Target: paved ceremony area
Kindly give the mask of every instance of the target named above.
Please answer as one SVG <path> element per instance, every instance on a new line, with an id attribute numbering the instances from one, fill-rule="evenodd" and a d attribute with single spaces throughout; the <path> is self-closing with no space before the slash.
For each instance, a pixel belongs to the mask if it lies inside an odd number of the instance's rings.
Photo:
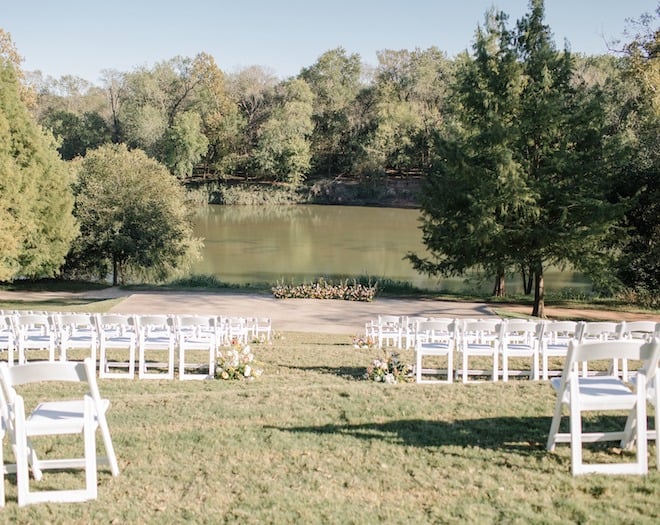
<path id="1" fill-rule="evenodd" d="M 190 314 L 256 317 L 270 317 L 275 330 L 359 335 L 363 334 L 365 323 L 380 315 L 399 315 L 433 317 L 484 317 L 493 315 L 489 306 L 482 303 L 443 301 L 431 299 L 404 299 L 378 298 L 372 302 L 307 299 L 276 299 L 268 294 L 238 292 L 144 291 L 133 291 L 112 287 L 107 289 L 76 293 L 58 292 L 10 292 L 0 291 L 0 300 L 45 300 L 68 297 L 93 300 L 118 298 L 122 300 L 109 310 L 117 313 L 154 314 Z"/>
<path id="2" fill-rule="evenodd" d="M 381 314 L 433 317 L 482 317 L 494 315 L 486 304 L 443 301 L 428 299 L 400 299 L 378 298 L 372 302 L 307 299 L 277 299 L 268 295 L 236 293 L 158 292 L 134 292 L 127 296 L 111 310 L 120 313 L 197 314 L 255 317 L 271 317 L 274 330 L 362 335 L 365 323 Z"/>

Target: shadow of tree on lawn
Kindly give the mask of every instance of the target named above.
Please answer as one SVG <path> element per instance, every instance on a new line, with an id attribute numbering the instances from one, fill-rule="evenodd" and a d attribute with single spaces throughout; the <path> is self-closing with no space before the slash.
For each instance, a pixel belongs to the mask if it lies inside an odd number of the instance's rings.
<path id="1" fill-rule="evenodd" d="M 551 420 L 547 417 L 497 417 L 490 418 L 443 421 L 423 419 L 400 419 L 380 423 L 340 424 L 331 424 L 316 426 L 288 427 L 264 427 L 285 432 L 343 435 L 363 440 L 382 440 L 405 446 L 432 448 L 447 446 L 474 447 L 487 449 L 508 450 L 530 455 L 546 454 L 545 445 Z"/>

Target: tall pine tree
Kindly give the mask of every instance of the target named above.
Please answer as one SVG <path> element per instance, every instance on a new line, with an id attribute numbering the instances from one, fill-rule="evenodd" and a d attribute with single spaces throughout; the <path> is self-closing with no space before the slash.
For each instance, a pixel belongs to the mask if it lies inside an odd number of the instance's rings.
<path id="1" fill-rule="evenodd" d="M 422 205 L 424 241 L 431 257 L 408 256 L 416 268 L 429 274 L 456 275 L 475 267 L 482 267 L 501 283 L 505 272 L 520 268 L 533 272 L 535 287 L 534 316 L 544 316 L 544 268 L 549 264 L 571 264 L 589 272 L 601 267 L 607 255 L 602 242 L 613 226 L 619 208 L 606 199 L 607 160 L 603 113 L 598 96 L 573 81 L 572 60 L 569 51 L 557 52 L 549 28 L 543 24 L 544 8 L 542 0 L 532 0 L 529 14 L 519 21 L 515 31 L 507 30 L 505 14 L 489 13 L 484 30 L 477 31 L 473 57 L 464 57 L 452 92 L 455 104 L 455 124 L 444 140 L 439 141 L 438 162 L 427 182 Z"/>

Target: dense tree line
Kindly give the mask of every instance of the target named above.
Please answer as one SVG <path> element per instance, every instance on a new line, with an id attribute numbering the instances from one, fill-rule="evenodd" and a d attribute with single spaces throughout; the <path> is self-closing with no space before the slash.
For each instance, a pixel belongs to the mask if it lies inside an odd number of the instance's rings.
<path id="1" fill-rule="evenodd" d="M 550 28 L 544 25 L 543 0 L 531 0 L 529 13 L 511 27 L 504 13 L 489 12 L 476 32 L 472 50 L 451 59 L 438 48 L 380 51 L 376 67 L 366 67 L 359 56 L 340 48 L 327 51 L 293 78 L 279 79 L 262 67 L 250 67 L 230 75 L 220 70 L 211 56 L 179 57 L 128 72 L 106 70 L 99 86 L 74 77 L 44 78 L 38 71 L 21 76 L 17 51 L 5 45 L 1 51 L 6 75 L 18 74 L 16 92 L 50 139 L 65 162 L 112 144 L 143 152 L 183 183 L 198 175 L 210 180 L 241 177 L 299 186 L 312 176 L 355 178 L 366 184 L 378 185 L 386 173 L 422 177 L 426 184 L 422 203 L 423 225 L 428 254 L 410 254 L 419 271 L 451 276 L 479 267 L 496 279 L 495 293 L 503 293 L 504 276 L 513 272 L 524 275 L 527 288 L 537 293 L 536 313 L 542 307 L 543 269 L 549 264 L 571 264 L 589 273 L 608 292 L 621 285 L 640 295 L 657 295 L 659 277 L 657 236 L 660 225 L 658 206 L 659 43 L 658 12 L 635 21 L 633 33 L 609 55 L 590 57 L 556 49 Z M 125 150 L 103 150 L 121 157 Z"/>

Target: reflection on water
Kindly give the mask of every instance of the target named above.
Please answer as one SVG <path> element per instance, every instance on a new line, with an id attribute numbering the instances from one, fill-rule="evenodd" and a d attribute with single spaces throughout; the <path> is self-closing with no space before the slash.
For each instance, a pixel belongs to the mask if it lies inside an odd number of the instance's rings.
<path id="1" fill-rule="evenodd" d="M 242 284 L 310 281 L 322 276 L 331 279 L 362 276 L 408 282 L 421 288 L 457 291 L 467 289 L 463 279 L 430 279 L 417 273 L 404 257 L 408 251 L 424 254 L 418 211 L 409 209 L 338 206 L 299 205 L 278 207 L 226 206 L 210 206 L 195 217 L 195 235 L 204 239 L 203 257 L 193 269 L 194 273 L 214 275 L 223 282 Z M 571 279 L 571 274 L 547 275 L 548 286 L 557 286 L 556 279 Z M 574 288 L 585 287 L 585 282 L 568 282 L 563 285 Z M 513 281 L 508 286 L 511 291 L 521 283 Z M 483 286 L 487 291 L 493 284 L 489 282 Z"/>

